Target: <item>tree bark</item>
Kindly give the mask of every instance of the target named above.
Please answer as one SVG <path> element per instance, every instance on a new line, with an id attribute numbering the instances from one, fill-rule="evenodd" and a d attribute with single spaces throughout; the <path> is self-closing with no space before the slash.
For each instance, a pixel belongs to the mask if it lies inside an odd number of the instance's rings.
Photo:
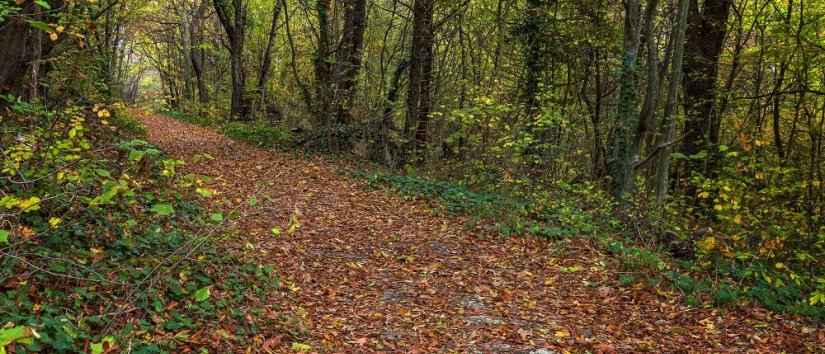
<path id="1" fill-rule="evenodd" d="M 316 93 L 318 104 L 316 115 L 318 120 L 321 125 L 329 125 L 332 121 L 329 117 L 331 110 L 333 94 L 332 75 L 332 66 L 330 61 L 331 47 L 329 15 L 331 11 L 331 0 L 317 0 L 316 8 L 318 19 L 318 42 L 317 55 L 315 61 Z"/>
<path id="2" fill-rule="evenodd" d="M 30 66 L 34 64 L 38 56 L 48 55 L 55 43 L 50 40 L 38 40 L 41 35 L 41 30 L 32 27 L 26 20 L 35 16 L 42 9 L 31 0 L 27 0 L 20 5 L 21 10 L 18 14 L 4 19 L 0 24 L 0 63 L 0 93 L 9 93 L 21 95 L 26 93 L 26 84 L 24 80 L 29 71 Z M 53 9 L 64 9 L 64 2 L 60 0 L 47 1 Z"/>
<path id="3" fill-rule="evenodd" d="M 356 91 L 356 80 L 361 68 L 363 55 L 364 37 L 367 13 L 366 8 L 366 0 L 353 0 L 346 2 L 344 34 L 339 58 L 338 81 L 339 80 L 337 98 L 338 96 L 337 113 L 337 118 L 338 124 L 345 124 L 352 121 L 352 112 Z"/>
<path id="4" fill-rule="evenodd" d="M 543 0 L 527 0 L 524 27 L 526 45 L 525 54 L 524 100 L 526 107 L 527 116 L 532 116 L 538 110 L 539 102 L 538 103 L 539 87 L 545 65 L 544 52 L 542 46 L 542 42 L 543 18 L 542 14 Z"/>
<path id="5" fill-rule="evenodd" d="M 657 42 L 653 32 L 659 0 L 649 0 L 647 5 L 645 17 L 645 24 L 643 30 L 647 55 L 647 76 L 646 91 L 643 103 L 638 126 L 638 130 L 634 144 L 634 153 L 638 156 L 642 155 L 643 143 L 654 128 L 655 122 L 655 115 L 659 100 L 659 56 Z"/>
<path id="6" fill-rule="evenodd" d="M 198 99 L 200 103 L 205 103 L 209 102 L 209 93 L 204 74 L 204 62 L 205 52 L 202 46 L 204 42 L 203 35 L 203 21 L 206 15 L 208 4 L 208 0 L 203 0 L 193 15 L 190 32 L 193 38 L 189 54 L 194 76 L 195 76 L 198 93 Z"/>
<path id="7" fill-rule="evenodd" d="M 258 92 L 260 95 L 260 99 L 263 105 L 267 105 L 268 95 L 267 85 L 271 71 L 272 55 L 272 48 L 273 48 L 277 32 L 277 23 L 282 7 L 282 0 L 275 0 L 275 4 L 273 10 L 271 24 L 266 47 L 263 57 L 259 73 L 257 86 Z"/>
<path id="8" fill-rule="evenodd" d="M 237 120 L 249 120 L 250 116 L 249 108 L 245 96 L 245 86 L 246 80 L 243 62 L 243 55 L 245 40 L 245 34 L 247 21 L 246 6 L 242 0 L 232 0 L 232 4 L 231 9 L 226 3 L 227 0 L 214 0 L 214 5 L 220 21 L 228 37 L 230 53 L 232 85 L 231 112 L 231 118 Z"/>
<path id="9" fill-rule="evenodd" d="M 671 74 L 662 122 L 665 132 L 663 136 L 659 141 L 660 146 L 671 143 L 675 138 L 676 124 L 673 116 L 677 106 L 676 104 L 679 86 L 681 86 L 683 70 L 683 60 L 685 44 L 685 34 L 686 30 L 689 4 L 690 0 L 679 0 L 678 19 L 673 34 L 673 52 Z M 672 148 L 668 145 L 660 154 L 656 166 L 656 202 L 658 206 L 662 206 L 667 196 L 668 191 Z"/>
<path id="10" fill-rule="evenodd" d="M 433 23 L 433 11 L 434 5 L 433 0 L 415 0 L 413 8 L 413 36 L 410 57 L 408 105 L 407 119 L 405 125 L 407 134 L 414 126 L 414 147 L 419 156 L 419 162 L 424 161 L 426 147 L 428 142 L 429 118 L 431 107 L 431 99 L 433 60 L 434 30 Z"/>
<path id="11" fill-rule="evenodd" d="M 715 174 L 714 160 L 716 155 L 711 149 L 719 143 L 720 117 L 715 111 L 717 91 L 718 62 L 723 47 L 732 0 L 705 0 L 701 12 L 697 0 L 691 0 L 689 14 L 684 58 L 684 104 L 686 113 L 685 130 L 685 138 L 681 147 L 681 152 L 690 157 L 707 149 L 708 158 L 704 167 L 695 163 L 688 164 L 689 169 L 711 176 Z"/>
<path id="12" fill-rule="evenodd" d="M 608 160 L 608 170 L 612 178 L 613 196 L 620 201 L 624 200 L 633 180 L 633 168 L 632 163 L 634 134 L 638 124 L 638 76 L 637 69 L 638 53 L 640 42 L 640 34 L 639 29 L 641 8 L 639 0 L 626 0 L 625 5 L 624 53 L 620 83 L 620 98 L 618 110 L 618 122 L 613 137 L 613 141 L 610 146 L 610 156 Z"/>

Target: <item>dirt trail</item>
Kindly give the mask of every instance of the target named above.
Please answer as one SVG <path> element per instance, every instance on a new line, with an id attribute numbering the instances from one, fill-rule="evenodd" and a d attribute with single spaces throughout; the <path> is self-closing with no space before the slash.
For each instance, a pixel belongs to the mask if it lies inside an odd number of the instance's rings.
<path id="1" fill-rule="evenodd" d="M 293 285 L 284 307 L 300 319 L 308 336 L 303 340 L 318 352 L 521 353 L 584 352 L 714 352 L 737 351 L 766 352 L 804 352 L 814 350 L 825 341 L 823 331 L 754 307 L 734 311 L 685 308 L 678 299 L 651 291 L 616 286 L 612 263 L 584 242 L 554 243 L 522 238 L 502 238 L 466 227 L 463 219 L 435 215 L 425 203 L 408 201 L 386 192 L 365 190 L 362 182 L 337 174 L 335 165 L 320 158 L 301 159 L 236 142 L 211 131 L 162 116 L 148 115 L 142 118 L 149 131 L 149 140 L 174 156 L 187 161 L 186 171 L 213 177 L 210 187 L 217 190 L 226 210 L 238 206 L 244 210 L 236 227 L 262 261 L 272 264 Z M 286 235 L 290 219 L 296 217 L 301 226 L 292 234 Z M 278 238 L 270 230 L 276 226 L 284 230 Z M 278 350 L 289 349 L 290 341 L 286 338 Z M 206 153 L 215 159 L 194 158 Z M 257 202 L 254 207 L 247 202 L 252 196 Z"/>

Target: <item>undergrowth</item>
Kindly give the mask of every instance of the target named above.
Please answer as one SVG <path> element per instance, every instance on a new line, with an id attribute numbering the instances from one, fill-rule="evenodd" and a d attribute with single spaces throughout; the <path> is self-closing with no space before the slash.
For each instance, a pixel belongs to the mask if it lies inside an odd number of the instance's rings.
<path id="1" fill-rule="evenodd" d="M 46 351 L 96 353 L 126 351 L 133 353 L 183 352 L 196 348 L 245 348 L 259 343 L 265 331 L 281 330 L 294 338 L 302 334 L 280 324 L 286 321 L 271 299 L 281 295 L 279 278 L 275 269 L 247 261 L 222 249 L 219 244 L 228 240 L 229 231 L 222 226 L 223 214 L 206 211 L 196 199 L 210 194 L 203 187 L 203 177 L 179 174 L 176 169 L 185 162 L 169 158 L 139 137 L 146 130 L 119 105 L 73 106 L 55 110 L 7 96 L 0 116 L 2 167 L 0 178 L 0 324 L 0 350 L 18 353 Z"/>
<path id="2" fill-rule="evenodd" d="M 249 143 L 260 147 L 269 148 L 281 146 L 287 146 L 292 140 L 292 135 L 288 130 L 275 126 L 268 122 L 263 121 L 247 122 L 228 122 L 221 119 L 211 117 L 209 114 L 203 114 L 185 113 L 177 111 L 163 111 L 160 113 L 182 121 L 205 127 L 214 128 L 220 131 L 225 135 L 231 138 Z"/>
<path id="3" fill-rule="evenodd" d="M 700 266 L 704 258 L 695 256 L 685 259 L 672 256 L 665 241 L 641 237 L 637 221 L 617 217 L 609 198 L 598 193 L 598 187 L 586 184 L 559 184 L 546 188 L 492 187 L 487 191 L 474 191 L 462 183 L 434 180 L 414 175 L 396 175 L 359 171 L 352 175 L 366 180 L 370 188 L 390 188 L 404 195 L 431 200 L 447 213 L 471 216 L 475 219 L 493 220 L 499 233 L 504 236 L 516 236 L 525 235 L 555 240 L 578 237 L 591 239 L 614 258 L 622 273 L 616 280 L 622 286 L 646 286 L 669 289 L 682 297 L 685 303 L 691 306 L 734 306 L 754 301 L 773 311 L 800 315 L 819 320 L 825 319 L 825 310 L 804 300 L 813 289 L 799 286 L 797 281 L 766 263 L 753 262 L 746 264 L 738 264 L 717 259 L 714 267 Z M 694 247 L 689 240 L 686 247 Z"/>

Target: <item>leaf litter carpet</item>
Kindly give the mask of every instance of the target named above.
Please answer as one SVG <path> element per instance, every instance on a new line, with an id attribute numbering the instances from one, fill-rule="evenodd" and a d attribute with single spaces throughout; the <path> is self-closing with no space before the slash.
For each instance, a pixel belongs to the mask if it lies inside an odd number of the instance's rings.
<path id="1" fill-rule="evenodd" d="M 218 192 L 211 205 L 226 212 L 240 210 L 233 226 L 239 237 L 226 246 L 228 251 L 250 253 L 260 263 L 273 265 L 282 276 L 286 296 L 272 300 L 296 329 L 261 339 L 249 352 L 288 352 L 298 348 L 323 353 L 349 352 L 422 353 L 536 353 L 735 352 L 818 352 L 824 349 L 825 335 L 820 327 L 798 319 L 777 315 L 755 306 L 736 309 L 701 309 L 685 307 L 679 297 L 668 290 L 618 286 L 614 263 L 585 241 L 550 242 L 529 238 L 501 238 L 481 227 L 468 227 L 464 218 L 439 215 L 425 202 L 407 200 L 387 191 L 366 189 L 363 182 L 342 175 L 334 163 L 319 157 L 296 157 L 286 153 L 262 150 L 230 139 L 212 131 L 163 116 L 144 114 L 142 118 L 149 131 L 148 139 L 176 158 L 187 161 L 184 172 L 210 176 L 209 186 Z"/>

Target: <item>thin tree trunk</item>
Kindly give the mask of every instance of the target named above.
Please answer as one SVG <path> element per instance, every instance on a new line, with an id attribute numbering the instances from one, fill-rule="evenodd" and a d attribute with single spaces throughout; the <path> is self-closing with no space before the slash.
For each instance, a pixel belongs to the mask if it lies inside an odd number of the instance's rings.
<path id="1" fill-rule="evenodd" d="M 658 206 L 662 206 L 667 196 L 669 183 L 671 155 L 672 148 L 669 146 L 675 138 L 676 124 L 674 117 L 679 86 L 681 86 L 683 70 L 683 60 L 685 44 L 685 34 L 687 25 L 688 9 L 690 0 L 679 0 L 678 18 L 673 37 L 674 48 L 672 62 L 671 75 L 662 122 L 665 132 L 664 137 L 658 142 L 665 145 L 664 150 L 660 153 L 656 167 L 656 202 Z"/>
<path id="2" fill-rule="evenodd" d="M 233 9 L 231 18 L 225 0 L 214 0 L 214 5 L 220 21 L 227 35 L 229 42 L 231 69 L 232 87 L 231 110 L 231 118 L 238 120 L 249 120 L 249 112 L 244 93 L 246 80 L 243 62 L 243 56 L 245 37 L 246 23 L 247 25 L 246 6 L 242 0 L 232 0 L 232 5 Z"/>
<path id="3" fill-rule="evenodd" d="M 271 71 L 272 55 L 272 48 L 273 48 L 277 32 L 277 23 L 282 7 L 282 0 L 275 0 L 275 4 L 273 10 L 270 29 L 268 36 L 267 44 L 261 65 L 258 78 L 257 88 L 262 105 L 267 105 L 268 95 L 267 85 Z"/>
<path id="4" fill-rule="evenodd" d="M 193 71 L 196 81 L 198 92 L 198 98 L 200 103 L 205 103 L 209 102 L 209 93 L 204 76 L 204 61 L 205 52 L 202 47 L 203 43 L 203 20 L 206 15 L 208 4 L 208 0 L 203 0 L 193 15 L 190 31 L 193 37 L 192 45 L 189 53 Z"/>

